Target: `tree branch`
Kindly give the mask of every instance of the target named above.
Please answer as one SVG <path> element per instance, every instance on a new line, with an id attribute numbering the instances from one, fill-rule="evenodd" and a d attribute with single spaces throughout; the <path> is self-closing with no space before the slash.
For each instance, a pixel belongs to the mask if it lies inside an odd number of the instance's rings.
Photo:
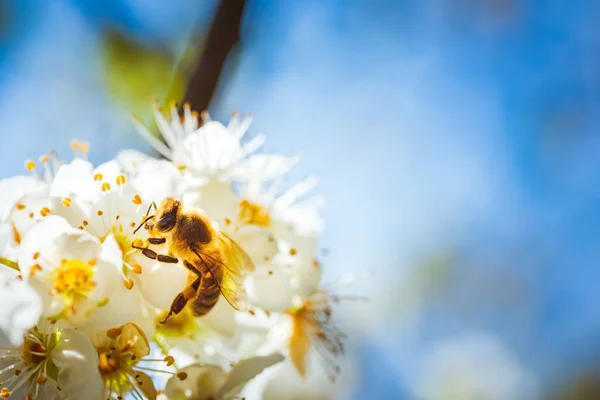
<path id="1" fill-rule="evenodd" d="M 192 109 L 200 111 L 207 109 L 214 94 L 227 57 L 233 48 L 240 40 L 240 24 L 246 1 L 242 0 L 221 0 L 220 4 L 209 29 L 203 51 L 197 64 L 191 74 L 184 99 L 191 104 Z"/>

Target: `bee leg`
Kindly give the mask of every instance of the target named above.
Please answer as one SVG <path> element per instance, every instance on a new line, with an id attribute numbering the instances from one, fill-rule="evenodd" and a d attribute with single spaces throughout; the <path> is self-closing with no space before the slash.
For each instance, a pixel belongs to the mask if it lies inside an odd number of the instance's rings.
<path id="1" fill-rule="evenodd" d="M 201 276 L 202 274 L 194 265 L 189 262 L 185 260 L 184 259 L 183 263 L 185 267 L 198 276 Z"/>
<path id="2" fill-rule="evenodd" d="M 177 315 L 183 310 L 187 303 L 196 293 L 200 285 L 201 281 L 201 276 L 197 277 L 192 284 L 184 289 L 184 291 L 178 294 L 172 303 L 168 314 L 160 324 L 164 324 L 173 314 Z"/>
<path id="3" fill-rule="evenodd" d="M 166 238 L 148 238 L 147 240 L 149 244 L 158 245 L 162 244 L 166 242 Z"/>
<path id="4" fill-rule="evenodd" d="M 139 247 L 132 244 L 132 247 L 141 251 L 143 255 L 151 259 L 156 260 L 160 262 L 167 263 L 177 263 L 180 261 L 176 258 L 168 255 L 162 255 L 158 254 L 154 251 L 148 248 Z"/>

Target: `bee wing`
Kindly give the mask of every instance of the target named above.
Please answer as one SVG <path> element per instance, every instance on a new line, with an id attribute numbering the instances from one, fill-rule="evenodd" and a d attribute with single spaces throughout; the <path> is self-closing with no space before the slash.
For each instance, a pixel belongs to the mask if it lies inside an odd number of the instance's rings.
<path id="1" fill-rule="evenodd" d="M 223 233 L 219 233 L 219 240 L 224 258 L 222 276 L 219 277 L 219 285 L 222 294 L 231 306 L 237 310 L 242 311 L 246 311 L 248 307 L 247 295 L 244 284 L 244 272 L 254 271 L 255 267 L 251 259 L 239 245 L 228 236 Z"/>
<path id="2" fill-rule="evenodd" d="M 254 264 L 250 257 L 247 254 L 236 242 L 223 232 L 219 232 L 219 240 L 226 262 L 225 261 L 227 268 L 233 272 L 251 272 L 255 270 Z"/>

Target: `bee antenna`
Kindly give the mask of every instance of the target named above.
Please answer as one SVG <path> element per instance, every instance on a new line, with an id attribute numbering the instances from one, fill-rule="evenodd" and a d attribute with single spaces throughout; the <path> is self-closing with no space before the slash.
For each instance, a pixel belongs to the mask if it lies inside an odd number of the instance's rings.
<path id="1" fill-rule="evenodd" d="M 147 222 L 155 217 L 154 215 L 147 217 L 146 219 L 142 221 L 138 227 L 134 230 L 133 234 L 136 234 L 139 229 Z"/>

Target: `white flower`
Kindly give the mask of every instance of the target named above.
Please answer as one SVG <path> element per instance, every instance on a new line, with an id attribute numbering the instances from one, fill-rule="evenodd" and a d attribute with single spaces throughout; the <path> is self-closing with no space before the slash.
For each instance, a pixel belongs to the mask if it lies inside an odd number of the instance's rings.
<path id="1" fill-rule="evenodd" d="M 249 117 L 243 119 L 236 113 L 227 126 L 215 121 L 211 121 L 206 113 L 203 116 L 205 122 L 199 127 L 197 114 L 192 113 L 187 103 L 184 107 L 184 116 L 182 121 L 176 106 L 172 104 L 170 121 L 165 118 L 157 105 L 154 106 L 154 118 L 167 145 L 156 138 L 138 121 L 134 120 L 138 131 L 158 152 L 184 170 L 185 174 L 196 184 L 202 185 L 214 179 L 221 182 L 244 181 L 268 181 L 286 173 L 299 161 L 299 157 L 287 157 L 276 155 L 252 155 L 265 141 L 264 135 L 258 135 L 245 143 L 241 142 L 251 122 Z"/>
<path id="2" fill-rule="evenodd" d="M 87 337 L 78 331 L 68 328 L 62 329 L 54 325 L 44 323 L 29 330 L 24 337 L 23 345 L 17 348 L 5 349 L 0 349 L 0 398 L 24 398 L 57 399 L 76 400 L 85 398 L 96 399 L 101 395 L 102 383 L 96 366 L 98 362 L 97 353 Z"/>
<path id="3" fill-rule="evenodd" d="M 42 309 L 42 305 L 40 296 L 27 283 L 20 280 L 15 276 L 17 272 L 4 267 L 0 267 L 0 293 L 2 293 L 2 304 L 0 308 L 0 347 L 6 347 L 21 346 L 23 339 L 23 335 L 38 322 Z"/>
<path id="4" fill-rule="evenodd" d="M 171 378 L 167 384 L 165 392 L 169 399 L 176 400 L 229 400 L 235 398 L 245 385 L 264 370 L 284 360 L 284 357 L 278 353 L 274 353 L 267 356 L 259 356 L 242 360 L 233 367 L 231 371 L 227 372 L 218 366 L 194 364 L 180 370 L 187 374 L 187 379 L 183 381 L 177 379 Z"/>
<path id="5" fill-rule="evenodd" d="M 470 334 L 465 336 L 447 340 L 437 343 L 424 358 L 415 378 L 411 380 L 416 397 L 423 400 L 462 399 L 503 400 L 535 399 L 537 394 L 534 379 L 513 357 L 502 344 L 492 337 L 480 334 Z"/>
<path id="6" fill-rule="evenodd" d="M 147 373 L 160 372 L 176 376 L 179 381 L 187 378 L 186 374 L 171 372 L 165 369 L 158 369 L 152 365 L 157 362 L 171 366 L 175 360 L 171 357 L 166 357 L 162 360 L 146 358 L 150 353 L 150 343 L 140 327 L 132 323 L 128 323 L 121 327 L 112 329 L 107 332 L 98 332 L 92 335 L 91 339 L 98 354 L 99 363 L 96 365 L 103 381 L 104 392 L 101 398 L 105 399 L 118 398 L 132 392 L 135 398 L 153 400 L 157 398 L 157 390 L 152 379 Z"/>
<path id="7" fill-rule="evenodd" d="M 137 316 L 141 308 L 139 296 L 134 292 L 127 290 L 122 283 L 122 253 L 113 235 L 107 236 L 103 243 L 88 233 L 71 227 L 64 218 L 57 216 L 49 216 L 42 221 L 36 224 L 22 240 L 18 262 L 24 281 L 28 282 L 41 296 L 44 306 L 42 315 L 52 320 L 63 319 L 72 326 L 90 330 L 105 329 L 121 325 Z"/>
<path id="8" fill-rule="evenodd" d="M 144 218 L 150 203 L 141 197 L 139 188 L 132 185 L 122 172 L 121 168 L 116 161 L 105 163 L 94 169 L 90 163 L 80 160 L 76 160 L 61 167 L 51 187 L 52 213 L 63 216 L 72 226 L 90 234 L 103 243 L 109 236 L 114 238 L 122 254 L 120 273 L 123 285 L 134 292 L 139 290 L 147 302 L 160 309 L 169 309 L 172 301 L 185 286 L 187 271 L 178 264 L 167 264 L 159 263 L 146 257 L 138 250 L 132 247 L 133 243 L 148 234 L 143 228 L 135 234 L 135 229 Z M 159 251 L 165 252 L 164 248 L 158 247 Z"/>

